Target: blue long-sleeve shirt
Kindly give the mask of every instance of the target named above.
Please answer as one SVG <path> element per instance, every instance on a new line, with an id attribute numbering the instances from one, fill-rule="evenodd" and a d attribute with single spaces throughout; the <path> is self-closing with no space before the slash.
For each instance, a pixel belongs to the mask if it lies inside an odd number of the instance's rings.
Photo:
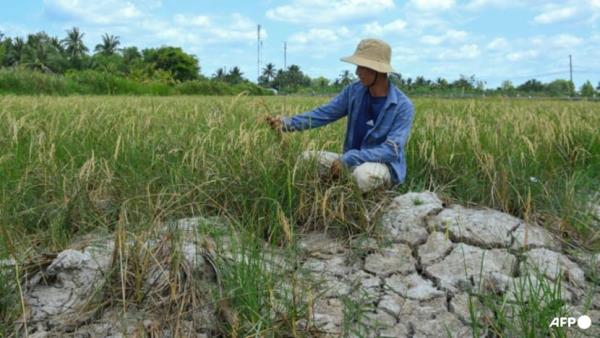
<path id="1" fill-rule="evenodd" d="M 391 170 L 392 182 L 395 184 L 404 182 L 406 175 L 406 165 L 405 148 L 411 129 L 414 113 L 414 108 L 410 100 L 396 87 L 390 82 L 386 101 L 382 110 L 379 114 L 372 129 L 366 133 L 361 142 L 360 150 L 352 148 L 355 136 L 359 114 L 365 114 L 363 100 L 368 89 L 357 80 L 343 89 L 332 101 L 313 110 L 291 117 L 283 118 L 284 131 L 295 131 L 319 127 L 335 121 L 347 115 L 348 120 L 344 145 L 344 153 L 341 158 L 344 165 L 350 167 L 359 165 L 366 162 L 374 162 L 385 163 Z"/>

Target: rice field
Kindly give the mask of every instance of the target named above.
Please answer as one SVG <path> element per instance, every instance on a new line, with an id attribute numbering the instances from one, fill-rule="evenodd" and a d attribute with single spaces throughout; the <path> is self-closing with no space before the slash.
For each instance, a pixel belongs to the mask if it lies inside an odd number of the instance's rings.
<path id="1" fill-rule="evenodd" d="M 264 120 L 268 115 L 293 115 L 310 109 L 329 100 L 322 97 L 47 97 L 0 96 L 0 258 L 15 256 L 23 259 L 44 252 L 57 252 L 84 235 L 92 233 L 111 233 L 124 227 L 128 232 L 135 233 L 169 220 L 200 215 L 225 217 L 246 231 L 278 245 L 292 242 L 295 232 L 315 228 L 332 229 L 345 236 L 374 232 L 377 222 L 377 214 L 392 194 L 378 192 L 363 197 L 349 181 L 321 182 L 311 166 L 299 167 L 296 158 L 303 150 L 310 149 L 340 152 L 345 129 L 345 120 L 311 131 L 278 135 L 269 129 Z M 491 207 L 540 224 L 573 245 L 593 250 L 600 249 L 600 223 L 590 211 L 590 205 L 600 200 L 600 107 L 599 103 L 550 100 L 486 99 L 449 100 L 430 98 L 415 98 L 415 120 L 407 149 L 408 175 L 406 183 L 395 188 L 396 192 L 431 190 L 443 197 L 446 202 Z M 7 317 L 12 303 L 3 300 L 0 304 L 0 317 Z"/>

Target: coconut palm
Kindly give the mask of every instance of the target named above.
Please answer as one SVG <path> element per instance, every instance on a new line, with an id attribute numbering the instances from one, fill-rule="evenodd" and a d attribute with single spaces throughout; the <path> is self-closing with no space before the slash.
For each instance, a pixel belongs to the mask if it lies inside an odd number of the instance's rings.
<path id="1" fill-rule="evenodd" d="M 266 78 L 267 82 L 269 82 L 275 77 L 276 71 L 274 64 L 270 63 L 268 63 L 263 70 L 262 76 Z"/>
<path id="2" fill-rule="evenodd" d="M 36 70 L 48 73 L 52 73 L 56 72 L 59 66 L 59 62 L 60 56 L 56 48 L 48 43 L 42 41 L 31 45 L 27 44 L 23 52 L 21 59 L 24 66 L 30 69 Z"/>
<path id="3" fill-rule="evenodd" d="M 121 49 L 121 52 L 123 56 L 123 58 L 127 64 L 131 63 L 136 60 L 140 60 L 142 58 L 142 54 L 139 51 L 137 47 L 133 46 L 134 47 L 128 47 Z"/>
<path id="4" fill-rule="evenodd" d="M 38 33 L 28 35 L 27 41 L 24 45 L 20 60 L 23 65 L 31 69 L 37 70 L 50 73 L 59 72 L 62 67 L 62 57 L 61 52 L 57 46 L 58 40 L 50 37 L 44 32 L 40 32 Z"/>
<path id="5" fill-rule="evenodd" d="M 106 32 L 102 37 L 102 43 L 95 46 L 95 52 L 106 55 L 110 55 L 114 54 L 117 50 L 117 48 L 120 43 L 119 36 L 110 35 Z"/>
<path id="6" fill-rule="evenodd" d="M 240 67 L 234 66 L 226 76 L 226 80 L 228 83 L 235 84 L 239 83 L 243 81 L 243 74 L 239 68 Z"/>
<path id="7" fill-rule="evenodd" d="M 226 76 L 226 72 L 224 68 L 220 68 L 213 74 L 212 78 L 216 80 L 223 81 L 224 81 Z"/>
<path id="8" fill-rule="evenodd" d="M 346 70 L 340 74 L 340 79 L 339 77 L 340 83 L 343 86 L 349 85 L 352 82 L 354 78 L 350 71 Z"/>
<path id="9" fill-rule="evenodd" d="M 74 27 L 70 30 L 67 30 L 67 37 L 61 40 L 63 46 L 68 57 L 72 59 L 81 58 L 88 50 L 83 41 L 84 33 L 80 32 L 78 27 Z"/>
<path id="10" fill-rule="evenodd" d="M 12 42 L 8 39 L 9 44 L 7 54 L 7 65 L 12 66 L 17 66 L 20 62 L 22 58 L 25 46 L 24 40 L 20 37 L 16 37 Z"/>

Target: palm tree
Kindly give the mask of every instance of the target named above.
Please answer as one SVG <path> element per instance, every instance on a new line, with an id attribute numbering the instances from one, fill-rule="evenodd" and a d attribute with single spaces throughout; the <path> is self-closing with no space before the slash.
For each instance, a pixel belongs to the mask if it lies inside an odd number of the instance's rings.
<path id="1" fill-rule="evenodd" d="M 43 41 L 41 41 L 34 45 L 27 45 L 22 56 L 23 65 L 31 69 L 53 74 L 58 68 L 58 60 L 60 57 L 57 50 L 51 45 Z"/>
<path id="2" fill-rule="evenodd" d="M 236 84 L 242 82 L 243 80 L 243 74 L 239 68 L 240 67 L 234 66 L 226 76 L 226 81 L 232 84 Z"/>
<path id="3" fill-rule="evenodd" d="M 12 43 L 12 44 L 9 49 L 7 57 L 8 57 L 8 63 L 9 65 L 13 65 L 15 66 L 19 64 L 22 58 L 24 52 L 25 46 L 25 41 L 20 37 L 16 37 Z"/>
<path id="4" fill-rule="evenodd" d="M 275 77 L 276 72 L 274 64 L 270 63 L 268 63 L 263 70 L 262 77 L 263 75 L 266 79 L 268 83 L 269 82 Z"/>
<path id="5" fill-rule="evenodd" d="M 130 63 L 136 60 L 142 59 L 142 55 L 139 51 L 137 47 L 133 46 L 134 47 L 128 47 L 121 49 L 121 52 L 126 63 Z"/>
<path id="6" fill-rule="evenodd" d="M 226 72 L 224 68 L 220 68 L 213 74 L 212 78 L 216 80 L 223 81 L 224 81 L 226 76 Z"/>
<path id="7" fill-rule="evenodd" d="M 118 36 L 110 35 L 106 32 L 102 37 L 102 43 L 95 46 L 95 52 L 106 55 L 110 55 L 114 54 L 117 50 L 117 46 L 121 43 Z"/>
<path id="8" fill-rule="evenodd" d="M 69 58 L 74 59 L 79 58 L 88 51 L 88 49 L 83 42 L 83 38 L 85 34 L 80 32 L 78 27 L 74 27 L 70 30 L 67 30 L 67 37 L 61 40 L 61 42 L 64 47 L 67 54 Z"/>
<path id="9" fill-rule="evenodd" d="M 349 85 L 353 81 L 353 77 L 349 70 L 344 70 L 340 75 L 340 84 L 343 86 Z"/>
<path id="10" fill-rule="evenodd" d="M 62 59 L 63 57 L 55 44 L 58 43 L 58 39 L 53 39 L 44 32 L 40 32 L 38 33 L 28 35 L 27 41 L 24 45 L 20 60 L 22 64 L 31 69 L 38 70 L 45 72 L 52 73 L 59 71 L 62 66 Z"/>

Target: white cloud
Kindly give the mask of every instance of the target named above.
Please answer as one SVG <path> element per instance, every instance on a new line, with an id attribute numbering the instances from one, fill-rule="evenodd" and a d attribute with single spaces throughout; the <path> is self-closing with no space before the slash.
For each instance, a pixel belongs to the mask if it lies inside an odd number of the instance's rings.
<path id="1" fill-rule="evenodd" d="M 177 24 L 185 26 L 190 26 L 207 27 L 210 25 L 211 21 L 209 17 L 200 15 L 196 16 L 190 15 L 191 16 L 180 14 L 178 14 L 174 16 L 174 20 Z"/>
<path id="2" fill-rule="evenodd" d="M 446 33 L 446 37 L 450 40 L 462 40 L 466 38 L 468 34 L 467 32 L 463 31 L 454 30 L 450 30 Z"/>
<path id="3" fill-rule="evenodd" d="M 455 6 L 455 0 L 412 0 L 410 1 L 417 9 L 425 11 L 432 11 L 447 10 Z"/>
<path id="4" fill-rule="evenodd" d="M 506 39 L 504 38 L 497 38 L 488 43 L 487 48 L 493 50 L 503 50 L 509 47 L 509 45 Z"/>
<path id="5" fill-rule="evenodd" d="M 557 47 L 570 48 L 580 45 L 584 41 L 580 38 L 572 35 L 566 34 L 561 34 L 552 39 L 552 41 L 553 45 Z"/>
<path id="6" fill-rule="evenodd" d="M 480 50 L 477 44 L 470 44 L 469 45 L 465 45 L 460 48 L 460 52 L 462 53 L 464 57 L 468 59 L 472 59 L 478 57 L 480 54 Z"/>
<path id="7" fill-rule="evenodd" d="M 133 19 L 137 19 L 144 16 L 143 11 L 138 7 L 154 8 L 161 3 L 154 1 L 150 2 L 137 0 L 124 2 L 116 0 L 100 0 L 92 2 L 86 2 L 78 0 L 44 0 L 44 7 L 46 15 L 60 19 L 67 20 L 81 21 L 94 24 L 114 24 L 120 22 L 126 22 Z"/>
<path id="8" fill-rule="evenodd" d="M 507 1 L 497 0 L 473 0 L 468 3 L 466 7 L 469 9 L 474 10 L 479 10 L 484 8 L 485 7 L 493 7 L 506 5 Z"/>
<path id="9" fill-rule="evenodd" d="M 269 19 L 286 22 L 308 24 L 316 24 L 331 23 L 350 20 L 372 17 L 394 7 L 394 0 L 333 0 L 329 1 L 311 0 L 294 0 L 291 4 L 281 6 L 268 10 L 266 15 Z"/>
<path id="10" fill-rule="evenodd" d="M 426 35 L 421 38 L 421 42 L 425 44 L 432 45 L 437 45 L 441 44 L 444 40 L 444 37 L 440 35 L 436 36 L 432 35 Z"/>
<path id="11" fill-rule="evenodd" d="M 469 45 L 464 45 L 457 49 L 450 49 L 446 48 L 438 55 L 438 59 L 443 60 L 455 60 L 474 59 L 478 57 L 481 53 L 479 46 L 476 44 L 467 44 Z"/>
<path id="12" fill-rule="evenodd" d="M 229 16 L 221 18 L 212 18 L 205 16 L 191 16 L 192 21 L 182 23 L 183 15 L 176 15 L 174 19 L 176 24 L 173 28 L 181 32 L 185 35 L 189 35 L 188 40 L 198 40 L 205 44 L 240 42 L 254 43 L 256 40 L 256 28 L 257 24 L 249 18 L 238 13 L 234 13 Z M 268 39 L 268 31 L 263 27 L 260 34 L 262 40 Z M 200 26 L 202 29 L 190 31 L 189 26 Z M 220 25 L 214 23 L 219 21 Z"/>
<path id="13" fill-rule="evenodd" d="M 335 31 L 327 29 L 311 29 L 307 32 L 302 32 L 294 34 L 290 38 L 290 42 L 294 44 L 317 44 L 330 43 L 338 41 L 338 35 Z"/>
<path id="14" fill-rule="evenodd" d="M 545 43 L 544 38 L 537 36 L 538 37 L 533 37 L 529 39 L 529 43 L 536 46 L 543 46 Z"/>
<path id="15" fill-rule="evenodd" d="M 506 59 L 512 62 L 527 60 L 537 58 L 539 54 L 540 53 L 536 50 L 526 50 L 528 51 L 513 52 L 509 53 L 506 55 Z"/>
<path id="16" fill-rule="evenodd" d="M 534 18 L 534 22 L 541 24 L 549 24 L 561 21 L 571 18 L 575 15 L 577 11 L 575 7 L 566 7 L 564 8 L 553 8 L 546 11 L 538 15 Z"/>
<path id="17" fill-rule="evenodd" d="M 384 25 L 378 24 L 380 23 L 376 21 L 365 25 L 364 28 L 366 35 L 380 36 L 387 33 L 393 33 L 397 34 L 405 30 L 407 23 L 400 19 L 391 22 Z"/>
<path id="18" fill-rule="evenodd" d="M 457 42 L 464 41 L 468 34 L 466 31 L 452 30 L 452 29 L 441 35 L 426 35 L 421 38 L 421 42 L 425 44 L 432 45 L 439 45 L 445 42 Z"/>

